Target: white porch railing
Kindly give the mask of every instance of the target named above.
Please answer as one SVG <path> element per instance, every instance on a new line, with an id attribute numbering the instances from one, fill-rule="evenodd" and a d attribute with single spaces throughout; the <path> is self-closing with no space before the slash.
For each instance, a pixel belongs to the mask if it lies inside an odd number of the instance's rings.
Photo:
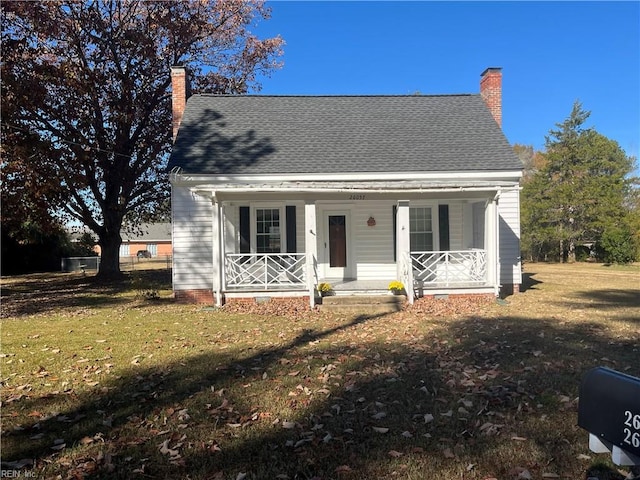
<path id="1" fill-rule="evenodd" d="M 306 288 L 306 257 L 304 253 L 289 253 L 285 254 L 225 254 L 225 280 L 227 288 L 240 287 L 248 287 L 267 290 L 275 287 Z"/>
<path id="2" fill-rule="evenodd" d="M 423 285 L 440 285 L 445 286 L 467 284 L 485 284 L 487 280 L 487 260 L 486 251 L 477 249 L 471 250 L 453 251 L 410 252 L 414 281 L 419 282 Z"/>

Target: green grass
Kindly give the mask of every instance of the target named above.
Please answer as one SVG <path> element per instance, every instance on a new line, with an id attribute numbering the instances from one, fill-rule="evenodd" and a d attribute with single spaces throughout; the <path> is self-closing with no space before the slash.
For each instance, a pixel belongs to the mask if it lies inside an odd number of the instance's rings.
<path id="1" fill-rule="evenodd" d="M 2 461 L 35 460 L 24 468 L 41 478 L 59 478 L 320 479 L 344 478 L 461 479 L 515 479 L 529 473 L 532 478 L 583 478 L 590 467 L 606 469 L 611 478 L 622 478 L 604 456 L 588 452 L 587 434 L 576 426 L 578 385 L 583 372 L 602 364 L 640 377 L 640 317 L 638 269 L 613 269 L 599 265 L 545 265 L 527 264 L 527 290 L 502 304 L 488 305 L 473 312 L 452 308 L 448 317 L 403 312 L 381 316 L 331 316 L 315 312 L 290 318 L 211 311 L 195 305 L 175 305 L 170 299 L 166 275 L 137 272 L 123 285 L 102 285 L 87 277 L 54 275 L 3 279 L 2 359 Z M 148 291 L 156 292 L 158 299 L 149 299 Z"/>

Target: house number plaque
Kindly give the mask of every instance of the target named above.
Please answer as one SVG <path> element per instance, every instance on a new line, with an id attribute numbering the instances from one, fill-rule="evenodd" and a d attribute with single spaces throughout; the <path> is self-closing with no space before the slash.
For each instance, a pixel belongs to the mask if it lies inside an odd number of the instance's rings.
<path id="1" fill-rule="evenodd" d="M 349 200 L 365 200 L 365 194 L 352 194 L 350 195 L 349 196 Z"/>

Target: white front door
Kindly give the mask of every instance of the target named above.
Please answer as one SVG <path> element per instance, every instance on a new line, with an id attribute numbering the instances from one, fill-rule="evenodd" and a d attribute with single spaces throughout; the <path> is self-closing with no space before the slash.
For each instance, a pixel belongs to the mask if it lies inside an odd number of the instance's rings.
<path id="1" fill-rule="evenodd" d="M 354 278 L 355 266 L 355 259 L 353 249 L 351 243 L 351 217 L 349 210 L 337 210 L 335 211 L 325 211 L 323 215 L 323 227 L 324 235 L 323 242 L 320 246 L 323 250 L 324 278 Z"/>

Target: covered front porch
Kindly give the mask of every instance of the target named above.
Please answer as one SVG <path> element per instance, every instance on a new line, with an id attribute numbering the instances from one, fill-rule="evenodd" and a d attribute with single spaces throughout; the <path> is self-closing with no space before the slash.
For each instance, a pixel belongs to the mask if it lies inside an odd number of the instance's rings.
<path id="1" fill-rule="evenodd" d="M 262 296 L 269 293 L 275 296 L 302 294 L 318 297 L 317 285 L 321 283 L 329 283 L 335 295 L 347 295 L 381 293 L 388 291 L 389 279 L 328 278 L 307 275 L 306 263 L 313 263 L 313 259 L 308 259 L 306 254 L 225 254 L 224 288 L 222 293 L 232 297 L 240 297 L 250 293 Z M 489 284 L 485 250 L 476 249 L 468 251 L 450 251 L 410 252 L 412 270 L 406 271 L 404 284 L 408 292 L 413 291 L 413 299 L 426 295 L 451 293 L 454 289 L 460 293 L 484 293 L 493 292 L 493 287 Z M 312 279 L 310 290 L 308 278 Z"/>
<path id="2" fill-rule="evenodd" d="M 231 298 L 308 297 L 310 306 L 314 306 L 320 297 L 317 287 L 322 282 L 329 283 L 335 295 L 365 295 L 386 293 L 390 281 L 399 280 L 406 287 L 408 302 L 425 295 L 462 293 L 467 294 L 498 294 L 497 241 L 497 197 L 494 192 L 474 191 L 472 195 L 415 193 L 402 200 L 389 193 L 302 195 L 295 196 L 267 194 L 254 196 L 251 200 L 232 193 L 212 195 L 213 211 L 212 225 L 213 235 L 213 293 L 218 305 Z"/>

